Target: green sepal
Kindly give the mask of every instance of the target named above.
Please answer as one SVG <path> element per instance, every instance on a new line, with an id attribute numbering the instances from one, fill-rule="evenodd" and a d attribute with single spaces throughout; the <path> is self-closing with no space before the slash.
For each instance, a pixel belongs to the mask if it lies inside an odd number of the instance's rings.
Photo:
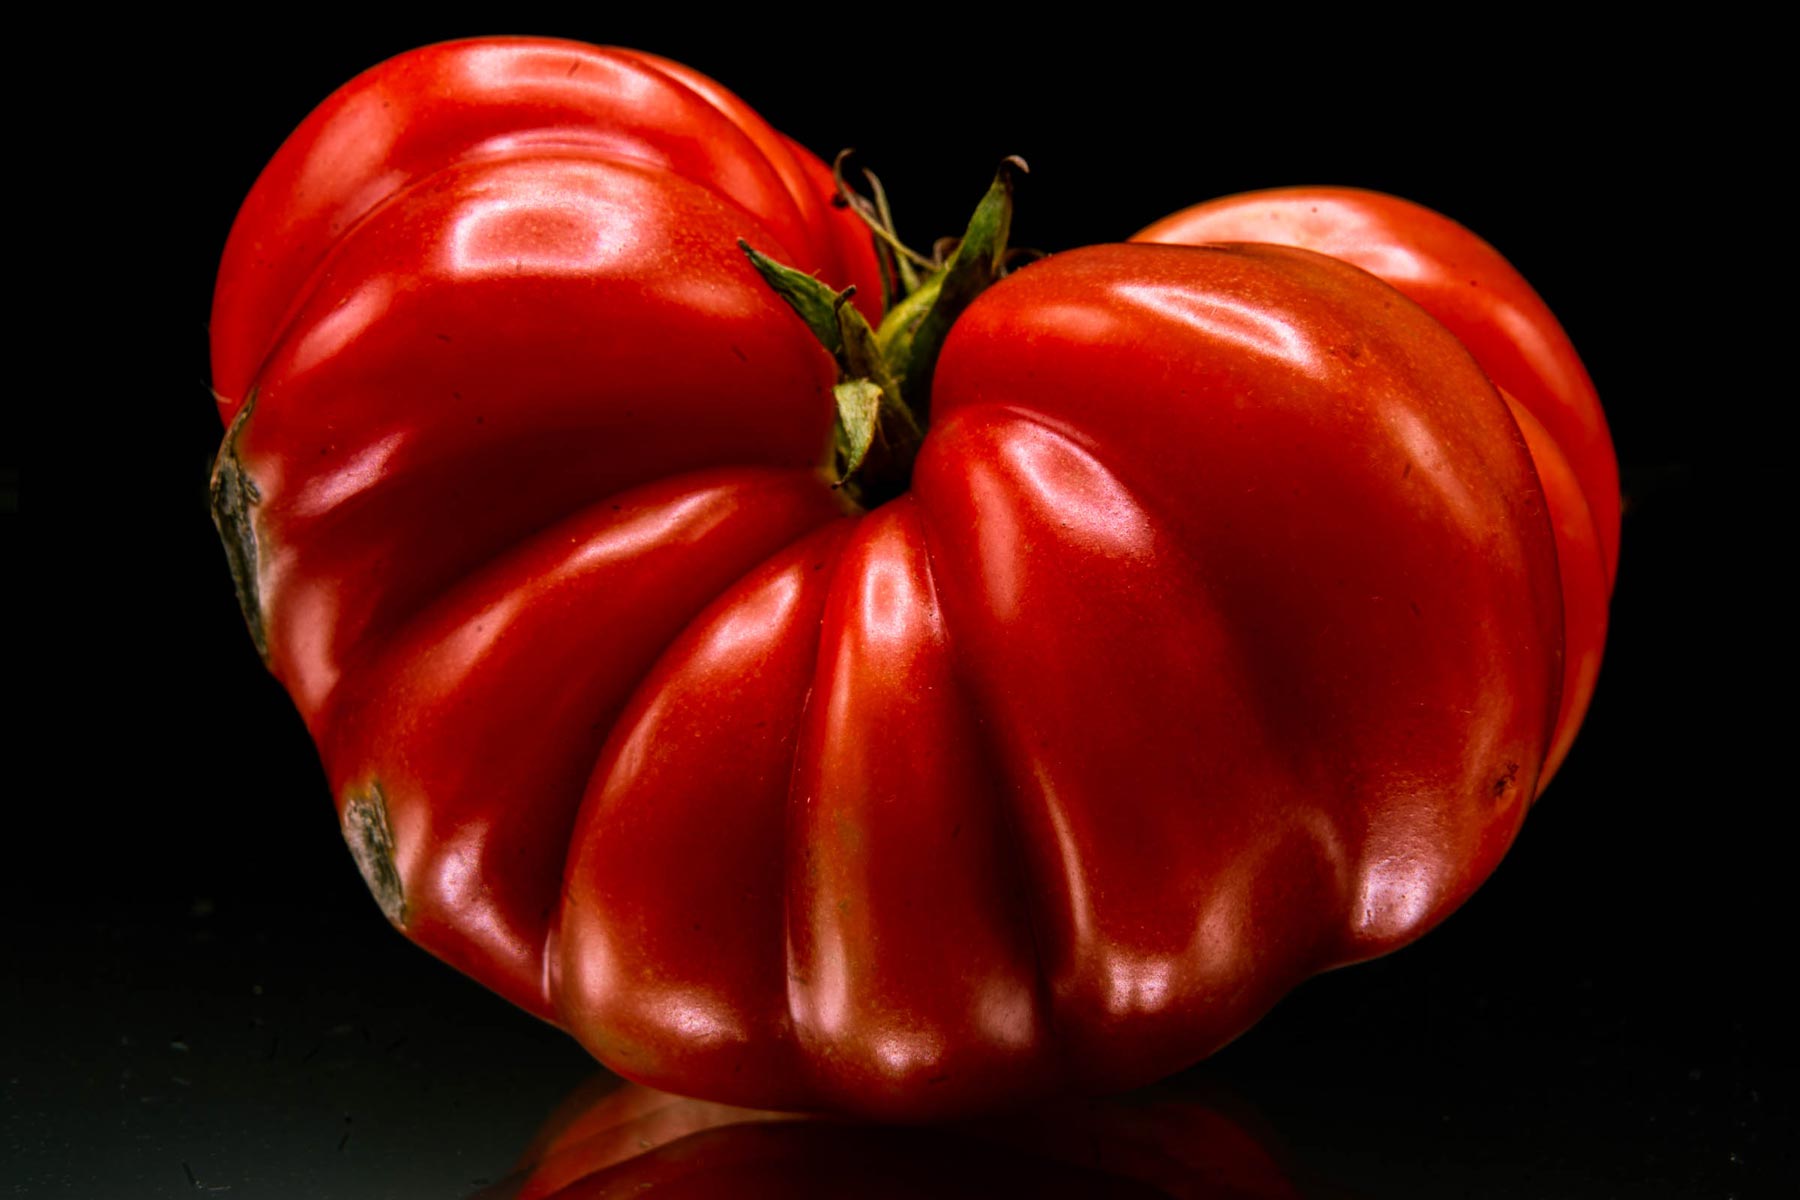
<path id="1" fill-rule="evenodd" d="M 876 333 L 877 341 L 885 361 L 898 365 L 910 363 L 919 328 L 938 300 L 944 279 L 944 271 L 940 269 L 922 281 L 917 289 L 889 309 Z"/>
<path id="2" fill-rule="evenodd" d="M 851 379 L 834 386 L 837 417 L 835 429 L 836 483 L 841 486 L 846 483 L 867 457 L 875 437 L 881 408 L 882 389 L 870 379 Z"/>
<path id="3" fill-rule="evenodd" d="M 1028 169 L 1022 159 L 1010 157 L 1002 161 L 989 188 L 974 213 L 956 251 L 936 281 L 936 294 L 921 316 L 905 303 L 896 307 L 883 322 L 882 344 L 899 353 L 889 360 L 895 364 L 907 393 L 918 407 L 917 417 L 925 418 L 936 361 L 951 327 L 978 295 L 1002 277 L 1013 208 L 1013 180 Z M 930 290 L 929 280 L 914 296 Z"/>
<path id="4" fill-rule="evenodd" d="M 911 415 L 900 402 L 901 394 L 899 382 L 892 374 L 889 363 L 883 353 L 874 330 L 856 307 L 848 302 L 851 292 L 847 291 L 839 300 L 836 311 L 841 347 L 839 359 L 843 380 L 870 380 L 882 391 L 887 407 L 904 414 L 906 423 L 917 429 Z"/>
<path id="5" fill-rule="evenodd" d="M 877 239 L 885 291 L 899 278 L 906 294 L 893 298 L 878 330 L 849 302 L 856 289 L 836 292 L 816 278 L 767 258 L 739 239 L 739 244 L 762 277 L 805 323 L 838 364 L 838 380 L 834 390 L 835 417 L 830 466 L 833 485 L 860 504 L 877 505 L 903 492 L 910 481 L 912 464 L 924 439 L 925 410 L 938 356 L 953 324 L 982 291 L 1004 277 L 1015 176 L 1028 168 L 1020 158 L 1004 159 L 960 240 L 926 259 L 898 243 L 884 193 L 872 175 L 868 176 L 876 201 L 857 196 L 842 184 L 842 154 L 834 168 L 842 199 L 868 224 Z M 942 263 L 946 252 L 950 260 L 921 279 L 912 265 Z"/>
<path id="6" fill-rule="evenodd" d="M 779 263 L 755 250 L 741 237 L 737 242 L 755 268 L 769 285 L 809 327 L 820 342 L 835 358 L 841 358 L 842 346 L 837 310 L 841 302 L 840 294 L 815 277 Z"/>

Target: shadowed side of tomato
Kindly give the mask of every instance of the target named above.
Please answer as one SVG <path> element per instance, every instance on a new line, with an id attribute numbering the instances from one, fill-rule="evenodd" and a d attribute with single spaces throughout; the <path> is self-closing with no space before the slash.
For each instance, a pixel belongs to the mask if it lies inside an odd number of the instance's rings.
<path id="1" fill-rule="evenodd" d="M 1146 1083 L 1214 1052 L 1309 974 L 1401 946 L 1442 920 L 1494 869 L 1578 721 L 1591 673 L 1565 685 L 1565 645 L 1597 661 L 1611 560 L 1587 494 L 1610 479 L 1571 438 L 1581 404 L 1490 366 L 1478 339 L 1348 260 L 1270 244 L 1096 246 L 1004 273 L 1012 169 L 1003 166 L 962 243 L 872 328 L 842 294 L 879 295 L 877 256 L 824 168 L 712 81 L 652 56 L 524 38 L 430 46 L 362 75 L 306 122 L 258 181 L 227 247 L 213 329 L 225 443 L 214 474 L 214 505 L 253 635 L 319 744 L 352 852 L 388 919 L 434 953 L 569 1033 L 634 1081 L 731 1104 L 918 1120 Z"/>

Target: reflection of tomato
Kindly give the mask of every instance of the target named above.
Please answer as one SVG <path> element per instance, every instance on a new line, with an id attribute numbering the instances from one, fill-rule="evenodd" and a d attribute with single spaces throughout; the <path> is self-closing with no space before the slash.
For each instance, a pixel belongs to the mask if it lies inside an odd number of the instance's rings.
<path id="1" fill-rule="evenodd" d="M 1272 1140 L 1242 1103 L 1200 1088 L 1166 1088 L 1109 1101 L 1061 1105 L 1015 1117 L 921 1129 L 884 1129 L 690 1100 L 602 1077 L 579 1089 L 540 1130 L 513 1179 L 491 1190 L 497 1200 L 571 1200 L 617 1196 L 708 1198 L 803 1197 L 935 1198 L 1010 1195 L 1041 1197 L 1185 1197 L 1242 1200 L 1288 1200 L 1301 1194 L 1278 1165 Z"/>
<path id="2" fill-rule="evenodd" d="M 1004 279 L 974 301 L 942 345 L 910 489 L 870 512 L 850 512 L 815 469 L 831 437 L 833 363 L 737 253 L 736 238 L 868 298 L 878 293 L 872 252 L 828 196 L 825 169 L 708 80 L 645 55 L 527 39 L 434 46 L 376 68 L 327 101 L 284 146 L 247 201 L 225 254 L 214 321 L 216 381 L 229 429 L 214 493 L 252 627 L 319 744 L 353 851 L 390 919 L 433 952 L 576 1036 L 609 1066 L 638 1080 L 729 1102 L 915 1117 L 960 1112 L 1061 1088 L 1123 1089 L 1214 1051 L 1307 974 L 1403 945 L 1449 913 L 1494 867 L 1578 719 L 1592 670 L 1578 664 L 1559 716 L 1565 638 L 1582 664 L 1598 654 L 1616 519 L 1597 408 L 1513 368 L 1479 320 L 1421 290 L 1444 324 L 1371 275 L 1328 257 L 1284 247 L 1101 246 L 1055 256 Z M 1415 213 L 1379 244 L 1459 268 L 1481 245 Z M 1469 277 L 1514 299 L 1529 291 L 1494 257 Z M 1510 409 L 1451 330 L 1457 326 L 1518 403 Z M 1521 344 L 1555 325 L 1519 300 Z"/>

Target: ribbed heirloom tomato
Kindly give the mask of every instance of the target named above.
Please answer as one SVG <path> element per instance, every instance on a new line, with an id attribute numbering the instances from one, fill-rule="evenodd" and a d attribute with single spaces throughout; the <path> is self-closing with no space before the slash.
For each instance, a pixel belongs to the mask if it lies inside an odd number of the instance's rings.
<path id="1" fill-rule="evenodd" d="M 896 273 L 820 164 L 712 81 L 649 54 L 509 38 L 432 46 L 379 65 L 332 96 L 291 136 L 253 188 L 227 244 L 213 315 L 215 384 L 228 430 L 214 475 L 214 505 L 254 637 L 318 742 L 351 848 L 387 918 L 435 954 L 573 1035 L 619 1073 L 660 1088 L 748 1105 L 915 1117 L 962 1112 L 1058 1089 L 1122 1089 L 1213 1052 L 1305 976 L 1409 942 L 1456 907 L 1495 866 L 1580 722 L 1597 670 L 1617 540 L 1617 481 L 1599 403 L 1556 321 L 1501 257 L 1447 218 L 1384 196 L 1318 189 L 1235 198 L 1170 218 L 1141 240 L 1056 254 L 1000 278 L 1005 217 L 903 301 L 873 335 L 851 308 L 808 327 L 736 243 L 842 289 L 871 321 Z M 821 470 L 864 411 L 883 487 Z"/>

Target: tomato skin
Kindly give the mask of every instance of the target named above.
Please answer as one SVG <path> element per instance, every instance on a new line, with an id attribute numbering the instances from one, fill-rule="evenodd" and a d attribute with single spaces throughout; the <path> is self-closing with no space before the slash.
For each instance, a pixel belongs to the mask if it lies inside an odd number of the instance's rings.
<path id="1" fill-rule="evenodd" d="M 1153 1080 L 1216 1050 L 1307 975 L 1404 945 L 1446 916 L 1493 870 L 1574 731 L 1592 674 L 1565 676 L 1565 645 L 1597 665 L 1611 563 L 1588 494 L 1606 478 L 1567 433 L 1571 413 L 1479 362 L 1451 323 L 1345 259 L 1273 245 L 1104 245 L 1053 256 L 1001 280 L 961 316 L 937 361 L 928 434 L 908 493 L 869 513 L 848 510 L 816 470 L 831 435 L 833 363 L 737 251 L 739 237 L 868 301 L 878 294 L 872 250 L 829 195 L 829 172 L 709 79 L 649 55 L 526 38 L 430 46 L 366 72 L 309 117 L 263 174 L 233 229 L 216 295 L 214 361 L 229 464 L 246 479 L 247 610 L 321 752 L 351 847 L 389 919 L 424 947 L 577 1038 L 612 1069 L 649 1085 L 736 1104 L 917 1119 L 974 1112 L 1052 1092 L 1117 1090 Z"/>
<path id="2" fill-rule="evenodd" d="M 1296 187 L 1260 191 L 1212 200 L 1164 218 L 1134 236 L 1134 241 L 1192 245 L 1240 242 L 1276 243 L 1310 249 L 1361 267 L 1410 297 L 1459 338 L 1511 402 L 1532 447 L 1557 532 L 1567 632 L 1565 677 L 1556 738 L 1541 789 L 1566 756 L 1593 694 L 1605 640 L 1608 603 L 1617 566 L 1621 509 L 1617 464 L 1604 413 L 1585 367 L 1557 320 L 1531 286 L 1493 247 L 1450 218 L 1404 199 L 1354 188 Z"/>

